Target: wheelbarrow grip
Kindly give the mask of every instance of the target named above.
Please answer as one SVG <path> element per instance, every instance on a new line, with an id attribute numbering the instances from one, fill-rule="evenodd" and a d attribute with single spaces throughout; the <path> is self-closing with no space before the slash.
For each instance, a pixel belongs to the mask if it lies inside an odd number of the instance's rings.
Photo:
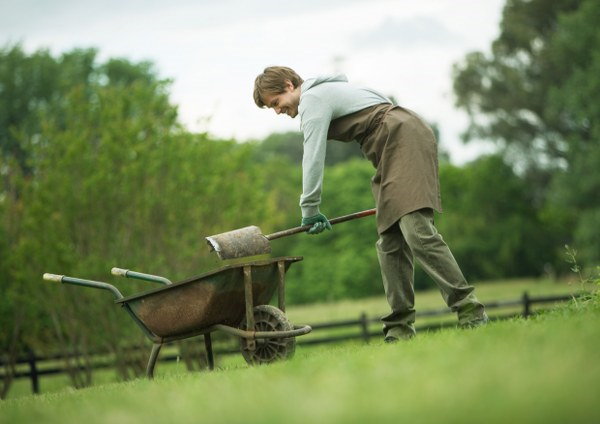
<path id="1" fill-rule="evenodd" d="M 43 279 L 47 281 L 52 281 L 61 283 L 65 283 L 75 285 L 100 289 L 111 291 L 117 300 L 123 298 L 122 294 L 119 291 L 116 287 L 110 284 L 102 282 L 71 277 L 63 275 L 58 275 L 47 273 L 43 273 Z"/>
<path id="2" fill-rule="evenodd" d="M 111 274 L 117 276 L 121 276 L 126 277 L 127 275 L 128 270 L 115 267 L 114 266 L 111 270 Z"/>
<path id="3" fill-rule="evenodd" d="M 376 208 L 362 211 L 334 218 L 328 221 L 333 225 L 344 222 L 368 216 L 376 214 Z M 313 224 L 290 228 L 289 229 L 270 234 L 265 236 L 268 240 L 272 240 L 302 232 L 305 232 L 311 228 Z"/>
<path id="4" fill-rule="evenodd" d="M 43 279 L 47 281 L 58 282 L 62 282 L 63 275 L 59 275 L 47 273 L 44 273 L 43 275 Z"/>
<path id="5" fill-rule="evenodd" d="M 128 269 L 124 269 L 116 267 L 111 268 L 111 274 L 117 276 L 121 276 L 126 278 L 130 278 L 147 281 L 168 285 L 173 284 L 170 280 L 164 277 L 147 274 L 134 271 Z"/>

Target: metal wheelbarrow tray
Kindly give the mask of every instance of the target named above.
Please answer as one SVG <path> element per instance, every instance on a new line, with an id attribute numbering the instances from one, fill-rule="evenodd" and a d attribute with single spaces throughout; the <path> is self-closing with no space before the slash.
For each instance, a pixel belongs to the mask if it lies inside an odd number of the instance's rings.
<path id="1" fill-rule="evenodd" d="M 301 261 L 303 257 L 280 257 L 267 260 L 228 266 L 175 283 L 163 277 L 117 268 L 111 269 L 114 275 L 160 283 L 165 286 L 124 298 L 115 286 L 102 282 L 44 273 L 45 280 L 110 290 L 116 298 L 115 303 L 119 304 L 127 311 L 153 344 L 146 371 L 147 377 L 152 378 L 158 355 L 163 344 L 199 335 L 204 335 L 209 368 L 215 368 L 210 333 L 217 330 L 240 337 L 241 351 L 246 361 L 251 364 L 269 363 L 279 359 L 289 358 L 294 354 L 295 337 L 309 333 L 311 326 L 294 327 L 285 317 L 285 274 L 293 262 Z M 268 304 L 276 291 L 278 292 L 278 308 Z"/>

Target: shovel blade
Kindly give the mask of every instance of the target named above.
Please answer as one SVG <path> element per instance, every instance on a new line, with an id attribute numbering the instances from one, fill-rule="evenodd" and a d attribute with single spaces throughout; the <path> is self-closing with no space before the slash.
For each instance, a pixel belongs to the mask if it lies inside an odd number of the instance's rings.
<path id="1" fill-rule="evenodd" d="M 271 253 L 271 249 L 269 241 L 262 233 L 259 227 L 255 226 L 250 226 L 243 228 L 212 236 L 206 237 L 207 243 L 217 254 L 221 260 L 239 258 Z"/>

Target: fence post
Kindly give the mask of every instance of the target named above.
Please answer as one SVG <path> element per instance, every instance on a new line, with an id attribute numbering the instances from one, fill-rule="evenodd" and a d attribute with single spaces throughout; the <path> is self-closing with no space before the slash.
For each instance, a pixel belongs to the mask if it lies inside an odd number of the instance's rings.
<path id="1" fill-rule="evenodd" d="M 523 317 L 528 318 L 531 314 L 531 301 L 529 295 L 527 291 L 524 291 L 522 298 L 523 304 Z"/>
<path id="2" fill-rule="evenodd" d="M 365 312 L 362 312 L 360 318 L 360 323 L 363 340 L 366 342 L 364 343 L 369 343 L 370 339 L 368 328 L 368 321 L 367 316 Z"/>
<path id="3" fill-rule="evenodd" d="M 35 394 L 39 394 L 39 378 L 37 370 L 36 362 L 36 358 L 34 353 L 32 349 L 28 349 L 28 356 L 27 358 L 30 369 L 30 374 L 32 386 L 32 392 Z"/>

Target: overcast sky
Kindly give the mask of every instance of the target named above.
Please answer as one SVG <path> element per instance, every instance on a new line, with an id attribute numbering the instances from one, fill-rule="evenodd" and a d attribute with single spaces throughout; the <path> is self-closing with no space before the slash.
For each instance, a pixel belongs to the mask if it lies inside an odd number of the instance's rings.
<path id="1" fill-rule="evenodd" d="M 482 144 L 463 145 L 459 138 L 467 123 L 466 115 L 454 107 L 451 76 L 452 64 L 474 49 L 488 51 L 491 42 L 497 35 L 504 0 L 297 0 L 293 2 L 270 0 L 173 0 L 167 1 L 137 0 L 0 0 L 0 44 L 20 42 L 28 52 L 45 47 L 57 55 L 76 47 L 97 47 L 100 52 L 100 61 L 110 57 L 125 57 L 133 61 L 148 60 L 154 62 L 161 76 L 173 79 L 171 100 L 179 106 L 181 120 L 193 131 L 206 131 L 218 137 L 240 139 L 261 138 L 275 131 L 299 130 L 299 120 L 255 107 L 252 97 L 253 79 L 268 65 L 283 65 L 292 67 L 304 78 L 341 71 L 353 82 L 370 86 L 397 99 L 400 104 L 415 111 L 440 127 L 442 147 L 450 151 L 453 162 L 463 163 L 490 149 Z"/>

